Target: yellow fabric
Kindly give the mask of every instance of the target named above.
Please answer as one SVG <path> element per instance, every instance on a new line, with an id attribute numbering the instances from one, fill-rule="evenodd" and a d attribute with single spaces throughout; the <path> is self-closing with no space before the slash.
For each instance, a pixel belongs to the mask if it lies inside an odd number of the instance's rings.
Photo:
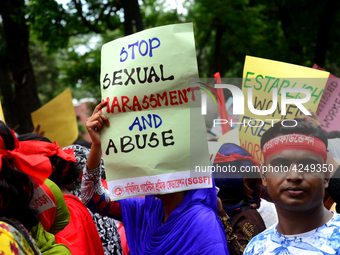
<path id="1" fill-rule="evenodd" d="M 336 204 L 335 201 L 329 210 L 335 212 L 336 212 Z"/>
<path id="2" fill-rule="evenodd" d="M 18 230 L 6 222 L 0 221 L 0 254 L 3 255 L 8 255 L 12 254 L 19 255 L 33 255 L 34 253 L 24 237 L 21 234 Z"/>

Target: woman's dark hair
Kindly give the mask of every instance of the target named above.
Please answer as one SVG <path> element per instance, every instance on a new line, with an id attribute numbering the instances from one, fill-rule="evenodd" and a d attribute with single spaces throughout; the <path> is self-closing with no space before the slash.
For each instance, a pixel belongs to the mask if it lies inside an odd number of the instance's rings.
<path id="1" fill-rule="evenodd" d="M 33 196 L 34 184 L 30 177 L 19 169 L 16 169 L 11 159 L 2 158 L 2 166 L 0 170 L 0 179 L 0 216 L 2 217 L 13 218 L 19 221 L 27 228 L 29 228 L 39 223 L 38 212 L 29 206 Z M 13 150 L 15 147 L 15 140 L 9 128 L 0 120 L 0 135 L 4 141 L 6 150 Z"/>
<path id="2" fill-rule="evenodd" d="M 80 175 L 82 171 L 82 167 L 76 162 L 69 162 L 55 155 L 53 155 L 49 157 L 52 165 L 54 167 L 53 172 L 50 176 L 49 179 L 51 180 L 59 186 L 63 186 L 71 183 L 75 181 Z M 41 136 L 37 134 L 30 133 L 28 134 L 20 135 L 18 138 L 19 141 L 35 140 L 47 142 L 51 143 L 51 142 L 48 138 Z"/>
<path id="3" fill-rule="evenodd" d="M 73 183 L 79 177 L 82 172 L 82 168 L 81 167 L 77 162 L 73 162 L 67 161 L 54 155 L 54 156 L 50 157 L 52 164 L 55 168 L 55 171 L 50 175 L 49 179 L 56 183 L 58 186 L 62 186 Z M 64 177 L 63 172 L 66 171 L 66 173 Z"/>
<path id="4" fill-rule="evenodd" d="M 49 139 L 43 136 L 33 133 L 27 133 L 25 134 L 19 135 L 18 138 L 19 141 L 23 141 L 34 140 L 47 142 L 52 143 Z"/>
<path id="5" fill-rule="evenodd" d="M 13 135 L 11 131 L 7 126 L 5 123 L 0 120 L 0 135 L 4 142 L 6 150 L 13 150 L 15 147 L 15 141 Z"/>
<path id="6" fill-rule="evenodd" d="M 328 143 L 326 133 L 321 129 L 316 127 L 311 123 L 304 120 L 297 119 L 295 120 L 290 120 L 286 119 L 284 123 L 285 126 L 283 126 L 280 121 L 276 123 L 264 133 L 261 139 L 261 149 L 263 149 L 264 144 L 268 141 L 278 136 L 289 134 L 298 133 L 307 135 L 315 137 L 319 139 L 323 142 L 325 143 L 327 149 Z"/>

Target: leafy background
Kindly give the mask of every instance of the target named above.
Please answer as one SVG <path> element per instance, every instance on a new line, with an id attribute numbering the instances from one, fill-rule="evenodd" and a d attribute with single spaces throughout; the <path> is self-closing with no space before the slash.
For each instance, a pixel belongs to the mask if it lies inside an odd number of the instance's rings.
<path id="1" fill-rule="evenodd" d="M 184 12 L 180 12 L 167 0 L 66 0 L 62 3 L 54 0 L 0 0 L 0 97 L 7 124 L 19 133 L 31 132 L 33 128 L 29 114 L 56 96 L 66 88 L 71 87 L 73 98 L 80 99 L 86 97 L 100 98 L 99 82 L 100 68 L 100 49 L 103 44 L 120 37 L 145 29 L 168 24 L 187 22 L 193 22 L 195 35 L 198 65 L 200 77 L 212 77 L 215 72 L 219 71 L 223 77 L 241 77 L 245 55 L 251 55 L 310 67 L 315 63 L 337 76 L 340 76 L 340 29 L 339 1 L 333 0 L 320 1 L 312 0 L 289 1 L 285 0 L 187 0 L 178 4 Z"/>

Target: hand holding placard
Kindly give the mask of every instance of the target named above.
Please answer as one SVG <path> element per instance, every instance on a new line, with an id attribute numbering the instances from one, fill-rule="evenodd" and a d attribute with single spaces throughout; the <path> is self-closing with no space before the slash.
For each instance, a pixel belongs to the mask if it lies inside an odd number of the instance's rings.
<path id="1" fill-rule="evenodd" d="M 107 105 L 107 101 L 102 101 L 104 102 L 99 103 L 95 108 L 92 115 L 86 120 L 86 127 L 91 138 L 93 144 L 97 144 L 99 145 L 101 144 L 100 137 L 100 132 L 97 132 L 99 131 L 103 128 L 104 124 L 108 126 L 110 125 L 110 123 L 107 117 L 102 113 L 101 109 Z M 97 131 L 96 130 L 97 127 Z"/>
<path id="2" fill-rule="evenodd" d="M 301 119 L 311 123 L 316 127 L 319 128 L 321 128 L 321 122 L 317 115 L 313 111 L 309 110 L 309 111 L 311 114 L 310 116 L 306 115 L 300 115 L 295 117 L 295 119 Z"/>
<path id="3" fill-rule="evenodd" d="M 110 124 L 109 120 L 108 119 L 100 110 L 108 104 L 104 101 L 97 105 L 94 110 L 92 115 L 86 120 L 86 124 L 85 125 L 90 136 L 92 141 L 91 149 L 91 153 L 89 155 L 87 162 L 87 166 L 88 170 L 90 170 L 94 169 L 100 165 L 102 152 L 101 148 L 100 131 L 103 127 L 105 125 L 109 126 Z M 98 131 L 95 130 L 97 127 Z"/>

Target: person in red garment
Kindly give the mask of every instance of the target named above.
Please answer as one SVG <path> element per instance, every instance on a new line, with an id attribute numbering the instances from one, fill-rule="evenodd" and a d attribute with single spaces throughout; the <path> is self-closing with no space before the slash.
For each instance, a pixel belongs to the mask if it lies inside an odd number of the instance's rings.
<path id="1" fill-rule="evenodd" d="M 128 255 L 128 251 L 122 249 L 122 245 L 121 241 L 122 235 L 120 231 L 122 228 L 118 231 L 116 224 L 112 218 L 105 216 L 99 214 L 94 212 L 87 208 L 97 228 L 103 247 L 105 255 Z M 63 148 L 63 150 L 73 149 L 76 159 L 78 163 L 82 169 L 86 166 L 87 159 L 91 149 L 85 147 L 78 144 L 74 144 Z M 81 194 L 82 172 L 77 180 L 71 183 L 64 186 L 71 194 L 76 196 L 81 200 Z M 102 170 L 102 180 L 103 187 L 108 190 L 107 185 L 105 171 L 104 166 L 105 165 L 101 164 Z M 100 160 L 103 162 L 103 159 Z"/>
<path id="2" fill-rule="evenodd" d="M 72 254 L 82 254 L 86 255 L 99 254 L 104 254 L 103 246 L 96 227 L 93 222 L 92 218 L 87 209 L 81 201 L 76 196 L 69 194 L 64 194 L 65 200 L 71 214 L 70 218 L 70 222 L 58 235 L 63 237 L 72 242 L 69 248 Z M 74 236 L 75 232 L 78 235 Z"/>
<path id="3" fill-rule="evenodd" d="M 69 241 L 69 248 L 72 254 L 80 254 L 87 255 L 97 254 L 99 255 L 104 254 L 103 248 L 99 234 L 90 214 L 85 206 L 79 198 L 71 194 L 64 186 L 74 181 L 80 174 L 82 169 L 75 162 L 63 160 L 59 158 L 55 161 L 54 165 L 56 169 L 50 177 L 50 179 L 58 185 L 62 192 L 67 206 L 70 212 L 70 222 L 63 230 L 58 233 L 59 236 Z"/>
<path id="4" fill-rule="evenodd" d="M 64 186 L 75 181 L 81 173 L 82 169 L 76 162 L 67 161 L 60 158 L 56 160 L 54 165 L 56 169 L 50 177 L 50 179 L 58 185 L 62 192 L 67 206 L 70 212 L 70 222 L 58 235 L 68 240 L 71 244 L 69 247 L 72 254 L 77 254 L 90 255 L 97 254 L 99 255 L 104 254 L 102 243 L 97 229 L 90 214 L 85 206 L 79 198 L 71 194 Z M 77 233 L 76 237 L 73 235 Z"/>
<path id="5" fill-rule="evenodd" d="M 53 181 L 61 190 L 70 214 L 70 223 L 56 235 L 60 238 L 59 240 L 66 240 L 66 243 L 72 254 L 93 255 L 93 254 L 104 255 L 104 251 L 99 234 L 90 214 L 85 206 L 79 198 L 71 194 L 64 186 L 65 185 L 74 182 L 79 176 L 82 170 L 81 166 L 76 161 L 73 149 L 65 150 L 61 150 L 58 146 L 58 153 L 55 154 L 49 157 L 54 170 L 49 179 Z M 48 142 L 47 138 L 43 138 L 40 136 L 35 134 L 31 134 L 24 137 L 19 137 L 20 140 L 43 140 Z M 70 157 L 61 156 L 68 153 Z M 65 245 L 65 241 L 61 241 L 63 242 Z"/>

